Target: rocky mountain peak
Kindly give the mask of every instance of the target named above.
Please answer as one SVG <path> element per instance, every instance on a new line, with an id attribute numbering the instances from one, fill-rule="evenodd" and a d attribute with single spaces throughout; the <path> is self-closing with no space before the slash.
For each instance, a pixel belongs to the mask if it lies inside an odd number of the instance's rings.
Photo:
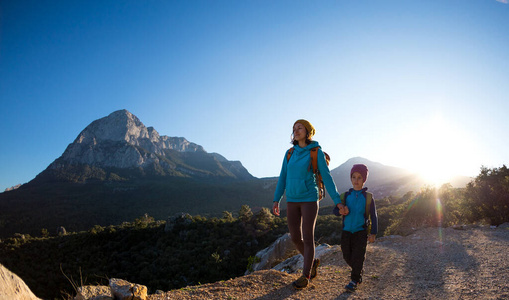
<path id="1" fill-rule="evenodd" d="M 133 168 L 148 168 L 159 174 L 173 174 L 173 176 L 224 176 L 238 178 L 252 178 L 239 162 L 231 162 L 217 154 L 209 154 L 201 146 L 191 142 L 182 137 L 161 136 L 153 127 L 146 127 L 135 115 L 124 109 L 113 112 L 107 116 L 94 121 L 84 129 L 68 147 L 62 155 L 49 166 L 49 170 L 63 170 L 72 165 L 84 165 L 96 167 L 101 169 L 108 168 L 128 169 Z"/>
<path id="2" fill-rule="evenodd" d="M 99 141 L 109 140 L 114 141 L 125 141 L 129 143 L 135 143 L 135 141 L 141 138 L 149 138 L 148 130 L 142 122 L 135 116 L 125 109 L 123 110 L 119 110 L 112 113 L 106 117 L 100 119 L 93 122 L 81 133 L 79 138 L 94 138 Z"/>
<path id="3" fill-rule="evenodd" d="M 150 131 L 135 115 L 124 109 L 116 111 L 105 117 L 97 120 L 93 122 L 82 131 L 75 141 L 75 143 L 97 143 L 103 141 L 124 141 L 130 144 L 139 144 L 139 139 L 148 139 L 156 142 L 160 135 L 151 127 Z"/>
<path id="4" fill-rule="evenodd" d="M 59 160 L 59 163 L 84 164 L 101 167 L 112 167 L 123 168 L 138 167 L 159 162 L 158 161 L 157 155 L 164 155 L 165 150 L 170 149 L 182 152 L 204 152 L 203 147 L 196 144 L 192 143 L 181 137 L 174 137 L 162 136 L 152 127 L 146 127 L 135 115 L 124 109 L 113 112 L 107 116 L 94 121 L 83 130 L 78 136 L 73 143 L 69 145 Z"/>

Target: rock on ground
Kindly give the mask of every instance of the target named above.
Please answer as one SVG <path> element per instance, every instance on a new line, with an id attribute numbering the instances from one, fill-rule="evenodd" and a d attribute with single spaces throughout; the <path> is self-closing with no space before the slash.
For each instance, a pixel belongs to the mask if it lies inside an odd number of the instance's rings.
<path id="1" fill-rule="evenodd" d="M 24 281 L 15 274 L 11 272 L 6 268 L 0 264 L 0 299 L 11 300 L 38 300 L 39 298 L 34 295 Z"/>

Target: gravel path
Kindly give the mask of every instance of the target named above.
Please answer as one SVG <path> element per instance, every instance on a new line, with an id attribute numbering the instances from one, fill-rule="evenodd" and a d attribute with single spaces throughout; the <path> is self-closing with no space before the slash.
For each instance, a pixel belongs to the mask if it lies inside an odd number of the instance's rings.
<path id="1" fill-rule="evenodd" d="M 346 293 L 343 287 L 349 280 L 349 269 L 343 260 L 339 246 L 335 245 L 322 259 L 319 275 L 308 288 L 297 292 L 290 285 L 299 275 L 270 270 L 258 271 L 250 275 L 219 282 L 175 290 L 159 295 L 150 295 L 149 300 L 176 299 L 252 299 L 256 300 L 269 299 L 509 299 L 509 229 L 505 228 L 491 229 L 487 226 L 464 230 L 429 228 L 421 229 L 406 237 L 392 236 L 378 239 L 376 243 L 368 245 L 367 255 L 364 272 L 364 281 L 355 293 Z"/>

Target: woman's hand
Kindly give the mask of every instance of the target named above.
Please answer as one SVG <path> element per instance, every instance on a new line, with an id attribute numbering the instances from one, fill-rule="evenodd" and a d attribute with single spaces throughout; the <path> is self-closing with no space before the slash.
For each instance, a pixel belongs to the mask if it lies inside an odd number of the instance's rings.
<path id="1" fill-rule="evenodd" d="M 339 209 L 339 213 L 344 216 L 345 216 L 349 214 L 349 210 L 347 206 L 342 204 L 337 204 L 337 206 Z"/>
<path id="2" fill-rule="evenodd" d="M 368 237 L 368 242 L 370 243 L 374 243 L 376 238 L 376 235 L 374 234 L 370 234 Z"/>
<path id="3" fill-rule="evenodd" d="M 279 202 L 274 202 L 272 210 L 273 214 L 277 216 L 280 216 L 280 207 Z"/>

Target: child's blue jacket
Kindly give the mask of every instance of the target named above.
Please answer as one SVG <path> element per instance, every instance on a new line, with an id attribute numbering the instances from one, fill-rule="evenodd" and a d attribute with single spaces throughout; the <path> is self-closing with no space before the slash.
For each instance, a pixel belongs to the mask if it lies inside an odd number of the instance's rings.
<path id="1" fill-rule="evenodd" d="M 293 147 L 294 149 L 289 161 L 287 161 L 287 156 L 288 150 L 285 154 L 273 201 L 274 202 L 280 202 L 286 190 L 286 196 L 287 202 L 314 202 L 319 200 L 319 192 L 315 177 L 310 167 L 311 159 L 310 150 L 315 147 L 319 146 L 317 160 L 318 168 L 327 191 L 335 203 L 340 203 L 340 197 L 335 184 L 331 176 L 322 150 L 317 141 L 314 141 L 302 149 L 298 144 Z"/>
<path id="2" fill-rule="evenodd" d="M 359 191 L 355 191 L 352 187 L 348 192 L 345 193 L 345 201 L 347 206 L 349 210 L 349 214 L 347 216 L 343 216 L 343 230 L 353 233 L 366 229 L 366 225 L 368 220 L 365 215 L 366 211 L 366 193 L 367 189 L 366 187 Z M 371 222 L 371 230 L 370 234 L 377 234 L 378 230 L 378 221 L 376 207 L 375 203 L 375 199 L 372 199 L 369 211 Z M 334 207 L 333 212 L 336 216 L 341 216 L 337 207 Z"/>

